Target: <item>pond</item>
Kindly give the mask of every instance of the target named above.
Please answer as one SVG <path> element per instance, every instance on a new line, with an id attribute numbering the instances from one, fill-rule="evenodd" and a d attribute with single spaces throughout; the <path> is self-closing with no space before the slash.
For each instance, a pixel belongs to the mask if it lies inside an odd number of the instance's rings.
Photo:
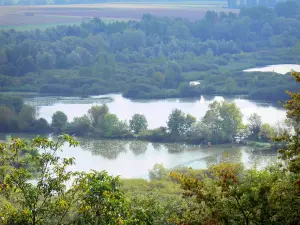
<path id="1" fill-rule="evenodd" d="M 74 149 L 64 145 L 64 150 L 60 155 L 66 157 L 75 157 L 76 165 L 72 168 L 77 171 L 94 169 L 99 171 L 106 170 L 113 175 L 119 175 L 124 178 L 148 178 L 148 172 L 157 163 L 162 163 L 165 167 L 170 169 L 185 166 L 200 169 L 206 168 L 213 163 L 220 162 L 226 153 L 230 153 L 230 159 L 235 162 L 242 162 L 247 168 L 255 166 L 261 168 L 277 160 L 276 152 L 270 153 L 257 153 L 250 147 L 241 147 L 221 146 L 209 148 L 205 146 L 193 145 L 189 145 L 178 143 L 162 144 L 140 141 L 118 140 L 95 140 L 78 138 L 82 145 Z"/>
<path id="2" fill-rule="evenodd" d="M 147 142 L 126 140 L 97 140 L 85 138 L 79 138 L 81 146 L 75 148 L 71 148 L 66 145 L 60 155 L 66 157 L 75 157 L 76 165 L 71 169 L 80 171 L 82 170 L 87 171 L 91 169 L 100 170 L 106 170 L 113 175 L 120 175 L 125 178 L 148 178 L 148 172 L 157 163 L 163 163 L 166 168 L 174 168 L 182 166 L 186 166 L 194 168 L 206 168 L 212 163 L 218 162 L 224 157 L 224 153 L 230 153 L 232 158 L 236 162 L 241 162 L 247 167 L 255 166 L 262 167 L 276 160 L 276 152 L 270 153 L 265 152 L 261 153 L 254 152 L 252 148 L 243 146 L 236 147 L 226 146 L 214 146 L 210 148 L 203 146 L 188 145 L 180 143 L 172 144 L 160 144 Z M 53 113 L 59 110 L 65 112 L 70 122 L 75 117 L 84 115 L 92 105 L 96 105 L 107 104 L 111 112 L 116 114 L 121 120 L 129 120 L 134 113 L 140 113 L 145 115 L 151 128 L 162 126 L 166 126 L 166 122 L 171 111 L 176 108 L 183 110 L 185 113 L 189 113 L 200 119 L 206 112 L 210 103 L 215 100 L 224 100 L 224 97 L 205 97 L 181 99 L 149 100 L 132 100 L 123 98 L 120 94 L 108 94 L 110 95 L 94 96 L 86 98 L 72 97 L 42 97 L 26 98 L 25 101 L 30 104 L 37 106 L 39 110 L 39 116 L 46 118 L 50 123 Z M 263 122 L 274 124 L 285 119 L 285 112 L 283 108 L 269 103 L 251 101 L 240 98 L 227 98 L 226 100 L 235 102 L 241 110 L 244 115 L 244 121 L 254 112 L 259 114 L 262 118 Z"/>
<path id="3" fill-rule="evenodd" d="M 277 157 L 275 152 L 255 152 L 251 147 L 241 146 L 213 146 L 209 148 L 205 146 L 193 145 L 189 145 L 178 143 L 171 143 L 167 144 L 153 143 L 141 141 L 121 140 L 99 140 L 84 138 L 77 138 L 81 142 L 80 146 L 74 148 L 67 145 L 63 145 L 63 151 L 58 153 L 62 157 L 74 157 L 76 164 L 70 168 L 74 171 L 88 171 L 92 169 L 99 171 L 105 170 L 112 175 L 119 175 L 123 178 L 148 178 L 148 173 L 156 163 L 162 163 L 167 168 L 171 169 L 185 166 L 197 169 L 203 169 L 214 163 L 222 161 L 227 154 L 230 154 L 229 160 L 242 163 L 248 168 L 253 167 L 261 168 L 276 161 Z M 20 136 L 24 138 L 33 138 L 33 136 L 19 134 L 14 136 Z M 0 139 L 5 139 L 3 135 Z"/>
<path id="4" fill-rule="evenodd" d="M 87 113 L 88 109 L 95 105 L 107 104 L 110 110 L 110 112 L 115 114 L 122 120 L 128 120 L 136 113 L 144 114 L 148 122 L 149 128 L 156 128 L 160 126 L 166 126 L 166 122 L 170 113 L 176 108 L 180 109 L 186 113 L 189 113 L 199 119 L 204 116 L 210 103 L 215 100 L 224 100 L 224 97 L 206 97 L 179 99 L 149 100 L 132 100 L 124 98 L 119 94 L 108 94 L 110 95 L 94 96 L 86 98 L 70 97 L 42 97 L 26 98 L 25 102 L 37 106 L 39 110 L 39 117 L 43 117 L 50 123 L 52 115 L 57 111 L 62 111 L 68 116 L 68 120 L 72 121 L 74 117 L 82 116 Z M 245 123 L 252 113 L 256 113 L 260 115 L 263 122 L 267 123 L 274 124 L 285 119 L 285 110 L 278 104 L 272 104 L 261 102 L 252 101 L 240 98 L 227 98 L 227 100 L 235 102 L 242 112 L 244 116 Z"/>
<path id="5" fill-rule="evenodd" d="M 263 67 L 247 69 L 243 71 L 246 72 L 274 72 L 280 74 L 285 74 L 291 72 L 293 70 L 299 72 L 300 70 L 300 65 L 294 64 L 281 64 L 277 65 L 271 65 Z"/>

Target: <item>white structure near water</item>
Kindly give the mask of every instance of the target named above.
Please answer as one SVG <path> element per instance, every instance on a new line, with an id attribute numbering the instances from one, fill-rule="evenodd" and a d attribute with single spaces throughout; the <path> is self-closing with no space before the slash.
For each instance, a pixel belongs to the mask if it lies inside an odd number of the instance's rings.
<path id="1" fill-rule="evenodd" d="M 200 85 L 200 81 L 190 81 L 189 85 L 192 86 L 196 86 Z"/>

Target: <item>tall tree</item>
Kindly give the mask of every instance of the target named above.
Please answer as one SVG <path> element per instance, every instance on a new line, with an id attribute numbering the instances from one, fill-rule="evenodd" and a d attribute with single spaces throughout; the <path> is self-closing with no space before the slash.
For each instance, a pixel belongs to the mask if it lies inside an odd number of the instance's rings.
<path id="1" fill-rule="evenodd" d="M 79 142 L 67 135 L 60 135 L 55 141 L 39 137 L 37 137 L 30 141 L 26 141 L 18 138 L 9 140 L 9 143 L 0 143 L 0 190 L 1 204 L 2 208 L 0 213 L 1 219 L 1 224 L 16 224 L 29 225 L 54 224 L 141 224 L 137 221 L 131 221 L 132 215 L 132 211 L 129 213 L 130 208 L 126 198 L 120 188 L 120 182 L 119 177 L 114 177 L 110 176 L 104 171 L 102 172 L 92 171 L 88 173 L 82 172 L 74 172 L 70 171 L 70 166 L 74 165 L 74 158 L 60 158 L 58 152 L 66 142 L 72 147 L 78 146 Z M 33 178 L 36 182 L 32 182 Z"/>
<path id="2" fill-rule="evenodd" d="M 168 129 L 170 134 L 174 137 L 181 137 L 183 138 L 190 130 L 194 122 L 195 123 L 196 122 L 196 118 L 188 114 L 187 115 L 182 111 L 178 109 L 174 109 L 170 115 L 169 114 L 169 118 L 167 122 Z"/>
<path id="3" fill-rule="evenodd" d="M 215 101 L 209 105 L 209 108 L 202 120 L 202 124 L 210 131 L 211 135 L 208 135 L 215 140 L 222 142 L 233 141 L 239 132 L 243 127 L 242 118 L 242 114 L 240 110 L 235 103 L 231 103 L 226 101 L 219 102 Z"/>
<path id="4" fill-rule="evenodd" d="M 251 114 L 251 115 L 248 119 L 249 123 L 248 126 L 250 133 L 250 138 L 252 138 L 254 140 L 259 140 L 262 127 L 262 123 L 261 118 L 258 114 L 254 113 L 255 114 Z"/>
<path id="5" fill-rule="evenodd" d="M 60 111 L 58 111 L 54 113 L 52 117 L 52 121 L 51 125 L 56 131 L 57 132 L 61 132 L 65 127 L 67 124 L 67 122 L 68 118 L 66 114 Z"/>
<path id="6" fill-rule="evenodd" d="M 14 112 L 12 110 L 5 106 L 1 106 L 0 104 L 0 131 L 3 132 L 8 132 L 10 129 L 9 124 L 10 126 L 10 123 L 14 116 Z"/>
<path id="7" fill-rule="evenodd" d="M 100 106 L 92 106 L 88 111 L 88 116 L 93 126 L 96 126 L 96 124 L 101 124 L 103 121 L 105 115 L 109 113 L 109 109 L 105 103 L 104 105 Z"/>
<path id="8" fill-rule="evenodd" d="M 299 88 L 297 92 L 293 92 L 287 91 L 291 99 L 286 102 L 284 106 L 287 111 L 287 117 L 291 119 L 294 123 L 294 131 L 292 134 L 287 132 L 275 138 L 275 140 L 285 143 L 285 146 L 279 150 L 280 158 L 284 160 L 288 164 L 288 168 L 291 172 L 300 173 L 300 93 Z M 292 72 L 292 74 L 296 80 L 296 82 L 300 82 L 300 72 Z M 300 179 L 299 181 L 299 189 L 300 187 Z"/>
<path id="9" fill-rule="evenodd" d="M 147 120 L 145 116 L 140 114 L 135 114 L 131 117 L 133 118 L 129 121 L 129 125 L 132 131 L 136 134 L 140 133 L 142 131 L 147 129 L 148 125 Z"/>
<path id="10" fill-rule="evenodd" d="M 37 113 L 35 107 L 27 105 L 24 105 L 21 110 L 18 116 L 18 125 L 20 130 L 26 130 L 31 126 L 33 122 L 36 118 L 37 117 Z"/>
<path id="11" fill-rule="evenodd" d="M 234 94 L 236 92 L 237 86 L 236 82 L 235 81 L 232 77 L 228 77 L 225 84 L 225 93 L 230 94 Z"/>

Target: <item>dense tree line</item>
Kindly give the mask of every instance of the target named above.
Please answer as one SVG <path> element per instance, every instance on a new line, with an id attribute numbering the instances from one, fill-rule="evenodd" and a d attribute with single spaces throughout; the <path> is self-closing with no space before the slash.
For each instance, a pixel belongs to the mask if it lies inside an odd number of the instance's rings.
<path id="1" fill-rule="evenodd" d="M 238 15 L 231 13 L 227 14 L 208 11 L 203 20 L 193 21 L 177 18 L 158 18 L 145 14 L 141 21 L 117 22 L 108 24 L 96 18 L 79 26 L 60 26 L 49 28 L 44 31 L 39 30 L 20 32 L 14 30 L 0 31 L 0 91 L 25 91 L 65 95 L 81 95 L 102 94 L 112 92 L 122 92 L 124 96 L 132 98 L 160 98 L 198 96 L 202 94 L 219 94 L 223 95 L 242 94 L 254 99 L 277 101 L 288 98 L 283 91 L 288 88 L 295 91 L 296 86 L 289 76 L 278 76 L 273 73 L 245 73 L 241 70 L 251 67 L 277 63 L 297 63 L 299 59 L 300 43 L 300 24 L 297 6 L 291 6 L 287 2 L 283 10 L 258 7 L 241 9 Z M 202 84 L 192 87 L 188 84 L 192 80 L 200 80 Z"/>
<path id="2" fill-rule="evenodd" d="M 35 107 L 28 105 L 24 104 L 22 97 L 12 96 L 8 96 L 0 95 L 0 132 L 18 132 L 47 133 L 50 131 L 48 122 L 44 118 L 37 119 L 37 111 Z"/>
<path id="3" fill-rule="evenodd" d="M 143 225 L 216 224 L 256 224 L 260 225 L 273 224 L 284 224 L 291 225 L 298 224 L 300 220 L 299 196 L 300 188 L 300 120 L 299 101 L 300 93 L 289 92 L 291 99 L 286 102 L 287 117 L 292 121 L 294 132 L 284 132 L 276 136 L 276 140 L 283 143 L 283 147 L 279 152 L 281 163 L 259 170 L 255 168 L 246 169 L 239 163 L 234 163 L 230 158 L 225 156 L 218 162 L 214 163 L 206 170 L 194 170 L 186 168 L 182 168 L 175 170 L 167 170 L 161 165 L 156 165 L 149 173 L 150 181 L 139 179 L 129 179 L 121 181 L 119 177 L 110 176 L 105 171 L 73 172 L 68 169 L 74 164 L 74 158 L 61 158 L 57 153 L 66 142 L 71 146 L 78 146 L 78 142 L 68 135 L 59 136 L 55 141 L 39 137 L 29 141 L 18 139 L 12 139 L 7 143 L 0 143 L 0 191 L 1 223 L 6 225 L 11 224 L 21 225 L 71 224 L 75 225 L 84 224 L 98 225 L 115 224 Z M 24 152 L 29 160 L 31 167 L 36 169 L 37 173 L 32 172 L 24 163 Z M 253 124 L 252 131 L 257 130 L 258 120 L 257 116 L 252 117 Z M 38 154 L 30 154 L 23 149 L 39 149 Z M 188 121 L 193 121 L 188 117 L 176 112 L 177 117 L 181 116 Z M 294 73 L 296 80 L 300 83 L 300 73 Z M 173 128 L 174 133 L 183 132 L 177 127 Z M 105 112 L 106 108 L 100 111 Z"/>

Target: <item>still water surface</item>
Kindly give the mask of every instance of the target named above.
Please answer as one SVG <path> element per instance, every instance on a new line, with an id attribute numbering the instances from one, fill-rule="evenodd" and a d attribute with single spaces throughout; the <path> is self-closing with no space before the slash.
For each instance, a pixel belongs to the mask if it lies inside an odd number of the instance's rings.
<path id="1" fill-rule="evenodd" d="M 79 139 L 81 146 L 74 149 L 65 146 L 62 156 L 76 158 L 76 165 L 73 169 L 86 171 L 90 169 L 101 170 L 106 170 L 111 174 L 116 175 L 120 175 L 125 178 L 134 178 L 138 177 L 147 178 L 149 170 L 157 163 L 162 163 L 167 168 L 175 168 L 185 166 L 196 168 L 206 168 L 213 163 L 220 162 L 224 156 L 224 153 L 231 153 L 231 161 L 243 163 L 247 168 L 255 166 L 260 168 L 265 166 L 276 160 L 276 153 L 254 153 L 250 147 L 217 147 L 209 148 L 197 145 L 173 144 L 162 144 L 139 141 L 113 140 L 99 140 Z"/>
<path id="2" fill-rule="evenodd" d="M 248 168 L 253 166 L 264 167 L 272 162 L 276 161 L 276 153 L 261 153 L 253 152 L 251 147 L 216 147 L 208 148 L 204 146 L 187 145 L 179 143 L 169 144 L 160 144 L 147 142 L 126 140 L 97 140 L 85 138 L 79 138 L 81 145 L 75 148 L 71 148 L 66 145 L 60 155 L 64 157 L 75 157 L 76 161 L 76 165 L 72 167 L 73 170 L 82 171 L 87 171 L 91 169 L 108 171 L 111 175 L 119 175 L 124 178 L 148 178 L 148 172 L 157 163 L 163 163 L 166 168 L 174 168 L 182 166 L 186 166 L 194 168 L 206 168 L 211 164 L 221 161 L 225 153 L 230 153 L 233 161 L 238 162 L 242 162 Z M 223 100 L 223 97 L 204 97 L 185 99 L 145 100 L 140 101 L 125 99 L 119 94 L 109 94 L 111 95 L 95 96 L 87 98 L 69 97 L 38 97 L 26 99 L 26 102 L 34 105 L 39 108 L 39 116 L 46 118 L 50 123 L 52 114 L 59 110 L 64 112 L 68 117 L 70 122 L 74 117 L 83 116 L 91 106 L 105 103 L 108 105 L 111 112 L 116 114 L 121 120 L 129 120 L 134 113 L 140 113 L 145 115 L 148 121 L 150 128 L 165 126 L 169 115 L 174 108 L 180 109 L 187 113 L 194 115 L 199 120 L 206 112 L 210 103 L 215 100 Z M 277 105 L 266 103 L 251 101 L 239 98 L 226 99 L 235 102 L 240 108 L 244 116 L 245 121 L 254 112 L 259 114 L 262 118 L 263 122 L 274 124 L 285 119 L 285 111 Z"/>
<path id="3" fill-rule="evenodd" d="M 294 64 L 281 64 L 277 65 L 271 65 L 263 67 L 247 69 L 243 71 L 246 72 L 274 72 L 280 74 L 285 74 L 290 72 L 294 70 L 295 71 L 300 72 L 300 65 Z"/>
<path id="4" fill-rule="evenodd" d="M 100 105 L 106 102 L 111 112 L 115 114 L 122 120 L 128 120 L 136 113 L 144 114 L 148 122 L 149 128 L 156 128 L 160 126 L 166 126 L 166 122 L 170 113 L 176 108 L 180 109 L 186 113 L 189 113 L 199 119 L 204 116 L 210 103 L 215 100 L 224 100 L 224 97 L 205 97 L 181 99 L 148 100 L 132 100 L 124 98 L 119 94 L 108 94 L 110 95 L 95 96 L 87 98 L 69 97 L 38 97 L 25 99 L 27 103 L 35 105 L 39 108 L 39 117 L 43 117 L 50 123 L 52 115 L 57 111 L 63 111 L 68 117 L 69 121 L 72 121 L 74 117 L 82 116 L 87 113 L 88 109 L 95 105 Z M 227 100 L 235 102 L 242 112 L 244 116 L 245 123 L 252 113 L 257 113 L 262 117 L 262 121 L 266 123 L 274 124 L 285 119 L 285 110 L 278 104 L 272 104 L 252 101 L 240 98 L 228 98 Z"/>
<path id="5" fill-rule="evenodd" d="M 212 164 L 222 161 L 226 155 L 230 155 L 230 160 L 234 162 L 239 162 L 244 164 L 246 168 L 254 167 L 261 168 L 277 161 L 277 157 L 275 152 L 255 152 L 251 147 L 241 146 L 212 146 L 212 149 L 205 146 L 193 145 L 189 145 L 178 143 L 172 143 L 166 144 L 127 140 L 98 140 L 86 138 L 77 138 L 81 142 L 80 146 L 74 148 L 67 145 L 62 146 L 63 151 L 58 153 L 60 157 L 74 157 L 76 164 L 69 168 L 74 171 L 88 171 L 92 169 L 99 171 L 105 170 L 112 175 L 119 175 L 123 178 L 143 178 L 147 179 L 149 170 L 157 163 L 162 163 L 167 168 L 171 169 L 185 166 L 197 169 L 202 169 L 206 168 Z M 29 139 L 34 136 L 18 134 L 17 136 Z M 5 139 L 3 135 L 0 139 Z"/>

